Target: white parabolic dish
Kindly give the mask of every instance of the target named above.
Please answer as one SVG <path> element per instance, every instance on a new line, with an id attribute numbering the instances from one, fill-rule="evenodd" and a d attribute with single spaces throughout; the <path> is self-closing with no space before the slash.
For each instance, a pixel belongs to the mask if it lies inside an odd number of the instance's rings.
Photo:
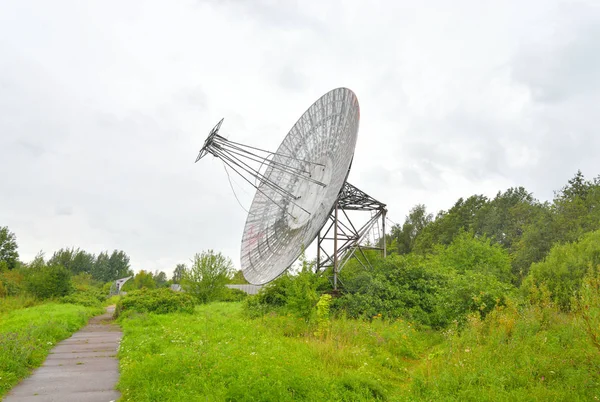
<path id="1" fill-rule="evenodd" d="M 337 88 L 325 94 L 312 105 L 300 118 L 285 137 L 264 173 L 266 179 L 278 185 L 297 198 L 293 201 L 264 182 L 259 184 L 248 214 L 241 245 L 241 265 L 244 276 L 248 282 L 258 285 L 269 282 L 281 275 L 299 256 L 304 248 L 310 245 L 326 222 L 346 180 L 353 157 L 358 131 L 360 115 L 358 100 L 353 92 L 346 88 Z M 288 165 L 291 171 L 303 170 L 310 173 L 310 177 L 318 183 L 275 167 L 276 163 Z"/>

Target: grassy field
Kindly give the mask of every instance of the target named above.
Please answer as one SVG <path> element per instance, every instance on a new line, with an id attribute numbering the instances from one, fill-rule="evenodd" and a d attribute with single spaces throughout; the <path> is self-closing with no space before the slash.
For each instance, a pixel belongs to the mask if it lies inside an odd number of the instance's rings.
<path id="1" fill-rule="evenodd" d="M 216 303 L 195 308 L 195 314 L 134 314 L 122 320 L 124 335 L 120 350 L 121 378 L 118 387 L 123 394 L 123 400 L 140 401 L 248 400 L 259 401 L 304 400 L 308 401 L 417 400 L 593 400 L 600 397 L 600 353 L 592 345 L 581 325 L 575 318 L 552 310 L 507 308 L 496 311 L 484 321 L 472 318 L 464 331 L 449 330 L 442 333 L 416 330 L 409 322 L 387 322 L 375 317 L 372 322 L 346 320 L 332 320 L 325 332 L 315 333 L 315 328 L 292 316 L 269 315 L 254 319 L 247 318 L 238 303 Z"/>
<path id="2" fill-rule="evenodd" d="M 83 326 L 92 315 L 99 313 L 99 309 L 88 308 L 69 304 L 60 304 L 50 303 L 27 308 L 19 308 L 9 312 L 7 308 L 1 307 L 5 303 L 14 307 L 20 305 L 18 301 L 12 300 L 0 299 L 0 318 L 0 397 L 4 394 L 21 379 L 27 376 L 33 368 L 41 365 L 50 350 L 57 342 L 66 338 Z"/>

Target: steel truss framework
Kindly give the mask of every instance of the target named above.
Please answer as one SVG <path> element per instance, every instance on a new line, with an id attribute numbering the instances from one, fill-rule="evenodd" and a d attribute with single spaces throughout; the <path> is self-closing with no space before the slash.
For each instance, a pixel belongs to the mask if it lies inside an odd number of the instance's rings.
<path id="1" fill-rule="evenodd" d="M 346 182 L 336 202 L 327 222 L 318 235 L 317 256 L 317 272 L 322 272 L 331 268 L 334 291 L 338 290 L 339 279 L 338 274 L 347 262 L 354 256 L 365 269 L 371 265 L 363 250 L 374 249 L 380 250 L 385 258 L 387 252 L 385 240 L 381 242 L 381 247 L 373 246 L 365 246 L 361 244 L 374 226 L 381 220 L 382 226 L 382 239 L 385 239 L 385 222 L 387 210 L 386 205 L 376 200 L 350 183 Z M 370 219 L 360 227 L 356 226 L 346 211 L 361 211 L 370 213 Z M 329 253 L 327 245 L 333 242 L 333 251 Z"/>
<path id="2" fill-rule="evenodd" d="M 326 187 L 326 184 L 312 178 L 309 166 L 324 166 L 322 164 L 283 154 L 269 151 L 229 140 L 218 134 L 224 119 L 221 119 L 211 131 L 197 157 L 195 163 L 209 154 L 220 159 L 225 165 L 281 209 L 284 213 L 289 214 L 285 207 L 286 203 L 291 203 L 309 215 L 311 213 L 297 203 L 299 196 L 294 194 L 284 185 L 264 173 L 267 166 L 273 171 L 313 183 L 321 187 Z M 265 188 L 260 187 L 260 183 L 265 184 Z"/>

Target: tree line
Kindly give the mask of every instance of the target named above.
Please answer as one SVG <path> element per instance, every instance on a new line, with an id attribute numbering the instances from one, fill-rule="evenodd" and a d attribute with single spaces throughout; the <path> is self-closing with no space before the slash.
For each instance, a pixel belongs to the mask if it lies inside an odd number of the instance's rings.
<path id="1" fill-rule="evenodd" d="M 510 188 L 491 199 L 482 195 L 473 195 L 466 199 L 460 198 L 448 211 L 440 211 L 435 217 L 426 211 L 425 205 L 420 204 L 413 207 L 402 225 L 394 225 L 386 239 L 388 250 L 399 255 L 414 253 L 420 255 L 428 255 L 441 245 L 449 245 L 462 232 L 470 232 L 476 237 L 485 237 L 505 250 L 510 258 L 513 283 L 519 285 L 528 274 L 532 264 L 543 260 L 548 254 L 553 245 L 576 241 L 584 234 L 600 228 L 600 176 L 588 181 L 579 170 L 566 185 L 555 193 L 552 201 L 540 202 L 523 187 Z"/>
<path id="2" fill-rule="evenodd" d="M 12 296 L 27 292 L 38 298 L 61 297 L 73 292 L 74 283 L 85 283 L 87 287 L 106 288 L 102 291 L 107 294 L 111 283 L 120 278 L 133 277 L 133 280 L 127 281 L 121 290 L 128 291 L 145 288 L 152 289 L 169 287 L 173 284 L 179 284 L 194 294 L 204 303 L 229 294 L 225 290 L 225 283 L 247 283 L 240 271 L 234 271 L 232 262 L 220 253 L 216 253 L 211 250 L 205 251 L 194 256 L 189 267 L 181 263 L 176 265 L 171 278 L 167 278 L 166 272 L 157 270 L 153 272 L 143 269 L 134 274 L 130 264 L 130 258 L 123 250 L 103 251 L 96 255 L 79 248 L 62 248 L 54 252 L 47 261 L 41 251 L 31 262 L 22 262 L 19 257 L 16 235 L 6 227 L 0 227 L 0 296 Z"/>

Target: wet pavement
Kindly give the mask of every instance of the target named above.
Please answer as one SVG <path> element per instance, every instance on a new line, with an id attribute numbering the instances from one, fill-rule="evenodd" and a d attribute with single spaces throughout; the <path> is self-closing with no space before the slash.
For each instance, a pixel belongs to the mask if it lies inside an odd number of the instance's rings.
<path id="1" fill-rule="evenodd" d="M 56 402 L 104 402 L 115 401 L 120 397 L 120 393 L 114 389 L 119 377 L 118 368 L 118 361 L 116 357 L 118 345 L 122 335 L 120 328 L 112 322 L 112 314 L 115 308 L 110 306 L 105 314 L 90 319 L 88 325 L 65 340 L 57 344 L 55 348 L 51 351 L 43 365 L 37 369 L 27 378 L 22 381 L 5 396 L 3 402 Z"/>

